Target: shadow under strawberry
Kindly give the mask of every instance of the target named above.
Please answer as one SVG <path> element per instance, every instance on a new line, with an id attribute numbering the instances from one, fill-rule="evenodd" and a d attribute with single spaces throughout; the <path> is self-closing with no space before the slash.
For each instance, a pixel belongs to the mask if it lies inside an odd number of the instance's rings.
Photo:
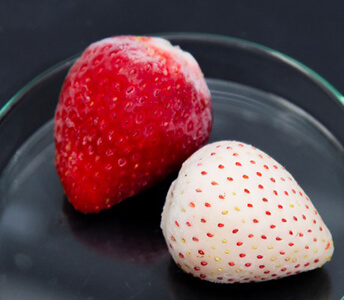
<path id="1" fill-rule="evenodd" d="M 232 284 L 226 284 L 212 283 L 198 279 L 187 274 L 177 267 L 175 263 L 171 260 L 168 270 L 168 280 L 170 287 L 170 299 L 186 299 L 190 300 L 195 299 L 235 299 L 246 300 L 250 299 L 279 300 L 327 300 L 331 299 L 332 286 L 330 278 L 325 269 L 318 269 L 306 272 L 276 280 L 256 283 Z"/>
<path id="2" fill-rule="evenodd" d="M 65 197 L 63 205 L 63 212 L 71 231 L 78 241 L 95 251 L 99 254 L 108 256 L 122 261 L 136 263 L 152 263 L 168 255 L 166 244 L 161 232 L 160 226 L 161 214 L 167 192 L 170 185 L 176 174 L 166 179 L 156 186 L 141 194 L 125 200 L 109 209 L 96 214 L 91 214 L 85 215 L 75 210 Z"/>

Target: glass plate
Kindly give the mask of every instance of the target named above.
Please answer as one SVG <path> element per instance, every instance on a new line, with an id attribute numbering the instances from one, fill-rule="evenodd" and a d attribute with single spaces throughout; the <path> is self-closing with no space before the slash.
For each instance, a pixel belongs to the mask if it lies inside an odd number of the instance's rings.
<path id="1" fill-rule="evenodd" d="M 320 269 L 270 282 L 235 285 L 213 284 L 195 279 L 179 270 L 169 255 L 159 227 L 162 208 L 168 188 L 176 173 L 156 187 L 97 215 L 84 215 L 75 211 L 67 201 L 54 167 L 53 125 L 52 119 L 62 81 L 75 58 L 71 58 L 52 68 L 37 78 L 14 96 L 0 112 L 0 200 L 0 299 L 40 299 L 193 299 L 338 299 L 343 296 L 344 238 L 344 153 L 343 144 L 344 112 L 341 95 L 322 78 L 301 64 L 273 50 L 237 39 L 199 34 L 170 34 L 165 36 L 195 56 L 205 74 L 212 93 L 214 116 L 214 127 L 210 141 L 234 139 L 255 145 L 275 158 L 291 172 L 311 198 L 333 235 L 335 251 L 332 261 Z M 151 202 L 149 211 L 144 203 Z"/>

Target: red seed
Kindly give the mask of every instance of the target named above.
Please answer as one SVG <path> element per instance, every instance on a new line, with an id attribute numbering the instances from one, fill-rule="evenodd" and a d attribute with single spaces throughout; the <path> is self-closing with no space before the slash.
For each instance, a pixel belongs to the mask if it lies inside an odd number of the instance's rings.
<path id="1" fill-rule="evenodd" d="M 202 261 L 201 264 L 202 266 L 206 266 L 208 263 L 206 261 Z"/>
<path id="2" fill-rule="evenodd" d="M 245 265 L 246 267 L 250 267 L 251 265 L 251 263 L 246 263 Z"/>
<path id="3" fill-rule="evenodd" d="M 259 268 L 262 269 L 266 266 L 264 265 L 259 265 Z"/>
<path id="4" fill-rule="evenodd" d="M 231 177 L 227 177 L 228 182 L 229 181 L 233 181 L 233 178 Z"/>
<path id="5" fill-rule="evenodd" d="M 251 238 L 255 235 L 252 234 L 249 234 L 248 237 Z"/>
<path id="6" fill-rule="evenodd" d="M 276 226 L 272 224 L 271 226 L 270 224 L 270 228 L 272 228 L 272 229 L 276 227 Z"/>
<path id="7" fill-rule="evenodd" d="M 197 242 L 198 240 L 199 242 L 199 239 L 195 237 L 193 237 L 192 240 Z"/>
<path id="8" fill-rule="evenodd" d="M 191 227 L 191 224 L 188 222 L 186 222 L 186 225 L 190 227 Z"/>
<path id="9" fill-rule="evenodd" d="M 240 162 L 236 162 L 235 165 L 238 166 L 242 166 Z"/>
<path id="10" fill-rule="evenodd" d="M 206 275 L 202 274 L 200 274 L 200 277 L 204 279 L 205 277 L 206 279 Z"/>
<path id="11" fill-rule="evenodd" d="M 199 250 L 198 252 L 200 255 L 204 255 L 204 251 L 203 250 Z"/>
<path id="12" fill-rule="evenodd" d="M 262 259 L 264 257 L 261 255 L 257 255 L 258 260 L 259 259 Z"/>
<path id="13" fill-rule="evenodd" d="M 242 258 L 246 256 L 246 254 L 242 253 L 238 255 Z"/>
<path id="14" fill-rule="evenodd" d="M 266 239 L 268 238 L 264 235 L 262 235 L 261 237 L 262 239 Z"/>
<path id="15" fill-rule="evenodd" d="M 264 202 L 268 202 L 269 201 L 265 198 L 262 198 L 263 203 Z"/>
<path id="16" fill-rule="evenodd" d="M 263 189 L 264 188 L 260 183 L 258 186 L 259 189 Z"/>
<path id="17" fill-rule="evenodd" d="M 271 215 L 271 212 L 267 211 L 266 210 L 266 215 Z"/>
<path id="18" fill-rule="evenodd" d="M 254 206 L 250 203 L 248 203 L 247 206 L 251 208 Z"/>
<path id="19" fill-rule="evenodd" d="M 175 220 L 175 225 L 179 227 L 179 223 L 176 221 Z"/>
<path id="20" fill-rule="evenodd" d="M 218 183 L 214 181 L 212 181 L 211 184 L 214 185 L 218 185 Z"/>
<path id="21" fill-rule="evenodd" d="M 228 263 L 230 266 L 234 266 L 236 264 L 234 262 L 230 262 Z"/>
<path id="22" fill-rule="evenodd" d="M 273 178 L 270 178 L 271 181 L 275 183 L 277 181 Z"/>
<path id="23" fill-rule="evenodd" d="M 224 227 L 224 224 L 220 223 L 219 222 L 218 227 Z"/>
<path id="24" fill-rule="evenodd" d="M 182 258 L 184 258 L 184 255 L 181 253 L 179 253 L 179 257 Z"/>
<path id="25" fill-rule="evenodd" d="M 200 267 L 194 267 L 194 270 L 199 271 L 200 269 Z"/>
<path id="26" fill-rule="evenodd" d="M 207 172 L 203 171 L 200 173 L 203 175 L 207 175 Z"/>
<path id="27" fill-rule="evenodd" d="M 256 219 L 253 219 L 254 224 L 255 223 L 256 223 L 260 222 Z"/>
<path id="28" fill-rule="evenodd" d="M 220 169 L 224 169 L 224 167 L 221 163 L 218 167 Z"/>
<path id="29" fill-rule="evenodd" d="M 259 176 L 261 176 L 263 175 L 259 172 L 255 173 Z"/>
<path id="30" fill-rule="evenodd" d="M 201 221 L 202 223 L 206 223 L 206 220 L 202 218 Z"/>
<path id="31" fill-rule="evenodd" d="M 236 229 L 235 229 L 231 232 L 234 234 L 238 232 L 240 230 Z"/>
<path id="32" fill-rule="evenodd" d="M 276 237 L 277 242 L 278 241 L 279 241 L 283 240 L 279 237 Z"/>
<path id="33" fill-rule="evenodd" d="M 212 206 L 208 203 L 205 203 L 206 208 L 207 207 L 211 207 Z"/>
<path id="34" fill-rule="evenodd" d="M 246 175 L 243 175 L 244 180 L 245 179 L 246 179 L 250 178 Z"/>
<path id="35" fill-rule="evenodd" d="M 244 244 L 241 242 L 237 242 L 237 246 L 242 246 Z"/>
<path id="36" fill-rule="evenodd" d="M 210 233 L 207 233 L 208 238 L 209 237 L 213 237 L 214 235 Z"/>

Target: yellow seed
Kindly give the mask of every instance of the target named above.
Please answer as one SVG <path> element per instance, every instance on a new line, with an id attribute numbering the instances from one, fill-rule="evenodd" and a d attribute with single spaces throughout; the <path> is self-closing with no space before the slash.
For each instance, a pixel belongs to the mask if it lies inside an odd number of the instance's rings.
<path id="1" fill-rule="evenodd" d="M 321 266 L 323 265 L 319 265 L 319 268 L 323 267 Z"/>
<path id="2" fill-rule="evenodd" d="M 216 269 L 221 272 L 223 270 L 220 268 Z"/>
<path id="3" fill-rule="evenodd" d="M 180 194 L 183 195 L 184 193 L 183 189 Z"/>
<path id="4" fill-rule="evenodd" d="M 271 250 L 275 247 L 270 246 L 267 247 L 268 250 Z"/>
<path id="5" fill-rule="evenodd" d="M 191 256 L 191 253 L 189 252 L 186 253 L 188 254 L 186 255 Z"/>
<path id="6" fill-rule="evenodd" d="M 175 241 L 177 240 L 173 237 L 175 236 L 171 236 L 171 240 L 174 241 Z"/>
<path id="7" fill-rule="evenodd" d="M 237 273 L 241 273 L 243 271 L 241 269 L 237 269 L 236 271 Z"/>
<path id="8" fill-rule="evenodd" d="M 240 211 L 240 208 L 238 207 L 234 207 L 236 211 Z"/>
<path id="9" fill-rule="evenodd" d="M 215 275 L 215 272 L 212 272 L 211 275 Z"/>
<path id="10" fill-rule="evenodd" d="M 291 260 L 290 259 L 290 257 L 288 257 L 284 260 L 287 261 Z"/>
<path id="11" fill-rule="evenodd" d="M 315 251 L 314 249 L 314 253 L 318 253 L 318 252 L 317 248 Z"/>
<path id="12" fill-rule="evenodd" d="M 245 223 L 245 220 L 243 219 L 240 221 L 243 223 Z"/>
<path id="13" fill-rule="evenodd" d="M 299 252 L 300 249 L 296 249 L 294 252 L 296 253 Z"/>
<path id="14" fill-rule="evenodd" d="M 183 208 L 180 210 L 183 212 L 185 212 L 185 209 Z"/>
<path id="15" fill-rule="evenodd" d="M 279 264 L 276 265 L 277 269 L 278 268 L 282 266 Z"/>
<path id="16" fill-rule="evenodd" d="M 292 208 L 295 206 L 292 204 L 288 205 Z"/>
<path id="17" fill-rule="evenodd" d="M 326 259 L 328 261 L 332 260 L 331 259 L 331 256 L 327 256 Z"/>
<path id="18" fill-rule="evenodd" d="M 213 249 L 216 249 L 216 247 L 214 246 L 210 247 Z"/>
<path id="19" fill-rule="evenodd" d="M 214 260 L 218 262 L 218 261 L 222 260 L 218 257 L 215 257 Z"/>
<path id="20" fill-rule="evenodd" d="M 188 269 L 190 267 L 188 265 L 184 265 L 184 268 Z"/>
<path id="21" fill-rule="evenodd" d="M 324 244 L 325 243 L 325 239 L 322 238 L 321 240 Z"/>
<path id="22" fill-rule="evenodd" d="M 67 151 L 70 151 L 71 148 L 70 144 L 67 144 L 65 147 L 66 152 Z"/>
<path id="23" fill-rule="evenodd" d="M 110 200 L 108 197 L 105 201 L 106 205 L 107 204 L 111 201 Z"/>
<path id="24" fill-rule="evenodd" d="M 304 258 L 308 258 L 308 255 L 304 255 Z"/>
<path id="25" fill-rule="evenodd" d="M 134 169 L 137 169 L 139 165 L 140 164 L 135 164 Z"/>
<path id="26" fill-rule="evenodd" d="M 227 243 L 228 242 L 225 238 L 224 240 L 223 238 L 222 243 Z"/>
<path id="27" fill-rule="evenodd" d="M 224 215 L 227 215 L 228 213 L 228 211 L 222 211 L 223 216 Z"/>
<path id="28" fill-rule="evenodd" d="M 113 102 L 116 102 L 118 99 L 118 97 L 114 97 L 113 100 Z"/>
<path id="29" fill-rule="evenodd" d="M 236 196 L 236 193 L 234 192 L 231 193 L 233 194 L 231 195 Z"/>
<path id="30" fill-rule="evenodd" d="M 271 261 L 275 261 L 276 259 L 276 257 L 272 257 L 271 260 Z"/>
<path id="31" fill-rule="evenodd" d="M 256 246 L 252 246 L 252 249 L 256 250 L 258 247 Z"/>
<path id="32" fill-rule="evenodd" d="M 181 240 L 184 244 L 186 242 L 184 238 L 181 239 Z"/>
<path id="33" fill-rule="evenodd" d="M 94 104 L 94 103 L 93 100 L 90 104 L 91 108 Z"/>
<path id="34" fill-rule="evenodd" d="M 292 261 L 293 263 L 297 262 L 297 259 L 295 257 Z"/>
<path id="35" fill-rule="evenodd" d="M 229 250 L 225 250 L 225 254 L 229 254 L 231 252 Z"/>

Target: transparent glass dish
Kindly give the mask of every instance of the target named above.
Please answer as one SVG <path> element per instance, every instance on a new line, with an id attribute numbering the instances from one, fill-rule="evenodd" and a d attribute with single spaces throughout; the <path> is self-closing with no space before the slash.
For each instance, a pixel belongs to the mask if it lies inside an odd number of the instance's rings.
<path id="1" fill-rule="evenodd" d="M 127 200 L 109 210 L 96 215 L 83 215 L 75 211 L 67 201 L 54 167 L 53 117 L 63 79 L 76 57 L 70 58 L 53 67 L 35 79 L 16 94 L 0 111 L 0 299 L 7 299 L 160 299 L 277 299 L 338 299 L 343 296 L 344 238 L 344 101 L 340 93 L 321 77 L 300 63 L 280 53 L 262 46 L 233 38 L 200 34 L 162 34 L 173 43 L 192 53 L 200 64 L 212 93 L 214 116 L 214 127 L 210 141 L 233 139 L 252 144 L 270 154 L 291 172 L 310 197 L 333 234 L 335 249 L 333 260 L 320 269 L 279 280 L 255 284 L 227 285 L 213 284 L 195 279 L 179 270 L 170 258 L 159 227 L 162 208 L 168 188 L 176 173 L 151 190 Z M 149 200 L 150 210 L 145 209 Z"/>

